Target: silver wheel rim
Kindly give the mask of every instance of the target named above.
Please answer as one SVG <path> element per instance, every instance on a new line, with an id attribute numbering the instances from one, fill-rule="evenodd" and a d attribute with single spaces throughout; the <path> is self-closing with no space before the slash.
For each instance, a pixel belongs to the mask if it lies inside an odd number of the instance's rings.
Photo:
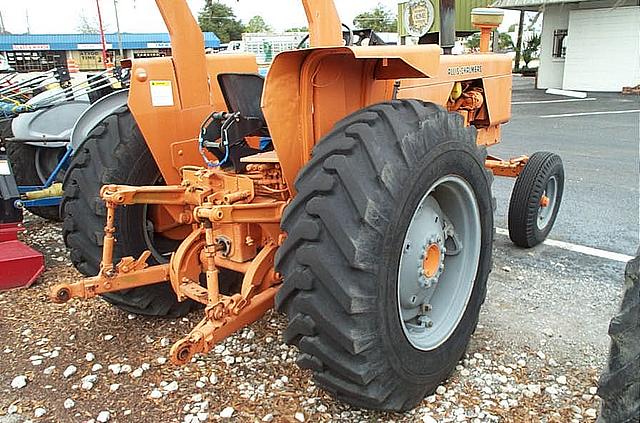
<path id="1" fill-rule="evenodd" d="M 481 235 L 480 213 L 476 197 L 469 183 L 458 175 L 449 175 L 436 181 L 418 203 L 405 234 L 397 277 L 397 295 L 398 311 L 402 328 L 407 340 L 417 349 L 426 351 L 436 349 L 450 337 L 462 319 L 474 287 L 480 253 Z"/>
<path id="2" fill-rule="evenodd" d="M 545 189 L 543 193 L 541 199 L 546 196 L 548 199 L 548 203 L 545 207 L 541 204 L 539 205 L 538 216 L 536 223 L 539 230 L 543 230 L 547 226 L 551 220 L 556 202 L 557 198 L 558 187 L 557 180 L 555 176 L 551 176 L 548 180 L 545 186 Z"/>
<path id="3" fill-rule="evenodd" d="M 45 183 L 54 171 L 59 161 L 60 150 L 59 148 L 37 147 L 35 153 L 35 170 L 41 184 Z"/>

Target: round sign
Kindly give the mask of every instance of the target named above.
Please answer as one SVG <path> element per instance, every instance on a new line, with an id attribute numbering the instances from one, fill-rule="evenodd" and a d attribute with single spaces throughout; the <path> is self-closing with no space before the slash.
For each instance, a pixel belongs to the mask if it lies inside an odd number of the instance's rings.
<path id="1" fill-rule="evenodd" d="M 404 10 L 404 21 L 406 30 L 411 36 L 420 37 L 426 34 L 431 28 L 433 26 L 435 13 L 434 7 L 430 0 L 410 0 L 407 4 Z"/>

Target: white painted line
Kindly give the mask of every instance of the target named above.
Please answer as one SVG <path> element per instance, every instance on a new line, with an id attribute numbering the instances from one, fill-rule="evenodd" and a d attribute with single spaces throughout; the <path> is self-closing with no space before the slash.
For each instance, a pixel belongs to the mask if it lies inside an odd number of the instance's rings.
<path id="1" fill-rule="evenodd" d="M 592 101 L 597 100 L 597 98 L 596 98 L 590 97 L 592 98 L 576 99 L 572 99 L 550 100 L 529 101 L 513 102 L 512 101 L 512 105 L 521 105 L 534 104 L 557 103 L 573 102 Z"/>
<path id="2" fill-rule="evenodd" d="M 588 112 L 579 113 L 563 114 L 549 115 L 545 115 L 539 116 L 542 118 L 551 118 L 568 117 L 583 116 L 594 115 L 617 114 L 636 113 L 640 113 L 640 109 L 636 109 L 634 110 L 608 111 Z"/>
<path id="3" fill-rule="evenodd" d="M 633 256 L 608 251 L 585 246 L 570 243 L 556 240 L 546 239 L 543 244 L 558 248 L 583 254 L 620 262 L 625 263 L 634 258 Z M 496 228 L 496 233 L 502 235 L 508 236 L 508 230 L 503 228 Z"/>
<path id="4" fill-rule="evenodd" d="M 586 92 L 582 92 L 567 90 L 549 88 L 544 92 L 548 94 L 559 95 L 578 98 L 584 98 L 588 97 Z"/>

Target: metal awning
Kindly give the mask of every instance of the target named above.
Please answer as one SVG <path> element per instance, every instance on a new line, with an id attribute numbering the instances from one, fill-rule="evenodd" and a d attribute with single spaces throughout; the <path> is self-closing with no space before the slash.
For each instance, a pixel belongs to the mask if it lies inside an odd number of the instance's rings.
<path id="1" fill-rule="evenodd" d="M 538 11 L 545 5 L 553 4 L 574 3 L 584 2 L 590 0 L 496 0 L 490 5 L 493 7 L 508 9 L 524 10 L 533 11 Z"/>

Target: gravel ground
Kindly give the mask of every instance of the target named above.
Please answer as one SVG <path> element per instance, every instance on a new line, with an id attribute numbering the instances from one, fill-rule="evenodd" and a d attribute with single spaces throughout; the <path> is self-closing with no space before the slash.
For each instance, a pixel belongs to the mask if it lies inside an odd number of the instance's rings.
<path id="1" fill-rule="evenodd" d="M 599 400 L 595 393 L 596 381 L 605 360 L 608 342 L 606 335 L 607 322 L 616 309 L 622 283 L 620 276 L 624 265 L 590 259 L 542 246 L 532 251 L 514 249 L 504 237 L 497 236 L 488 296 L 477 330 L 466 356 L 450 379 L 416 409 L 405 414 L 372 412 L 353 408 L 336 401 L 314 385 L 308 371 L 300 370 L 294 363 L 297 351 L 280 340 L 286 321 L 283 315 L 271 311 L 262 319 L 218 345 L 209 355 L 199 356 L 185 367 L 174 367 L 166 358 L 170 345 L 184 335 L 202 318 L 197 312 L 179 320 L 151 319 L 127 314 L 101 300 L 76 301 L 59 306 L 48 301 L 47 290 L 52 284 L 80 279 L 68 260 L 62 240 L 60 226 L 28 215 L 26 241 L 46 254 L 48 270 L 31 289 L 0 292 L 0 423 L 29 421 L 74 422 L 134 421 L 139 422 L 254 421 L 295 422 L 316 421 L 473 422 L 500 421 L 529 422 L 582 422 L 595 420 Z"/>

